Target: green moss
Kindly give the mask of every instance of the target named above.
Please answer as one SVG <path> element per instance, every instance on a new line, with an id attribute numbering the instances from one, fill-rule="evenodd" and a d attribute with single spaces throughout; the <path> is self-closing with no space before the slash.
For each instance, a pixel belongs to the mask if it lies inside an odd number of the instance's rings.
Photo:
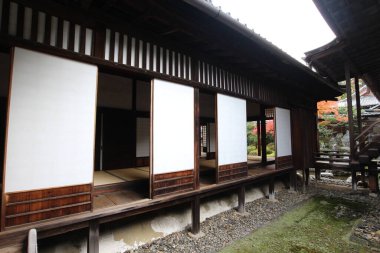
<path id="1" fill-rule="evenodd" d="M 235 252 L 239 253 L 252 252 L 258 252 L 262 253 L 269 252 L 287 252 L 300 253 L 345 252 L 368 252 L 370 248 L 350 242 L 348 239 L 354 226 L 367 207 L 362 204 L 341 199 L 333 198 L 316 197 L 306 202 L 297 208 L 287 213 L 269 225 L 260 229 L 243 239 L 236 242 L 232 245 L 221 252 L 226 253 Z"/>

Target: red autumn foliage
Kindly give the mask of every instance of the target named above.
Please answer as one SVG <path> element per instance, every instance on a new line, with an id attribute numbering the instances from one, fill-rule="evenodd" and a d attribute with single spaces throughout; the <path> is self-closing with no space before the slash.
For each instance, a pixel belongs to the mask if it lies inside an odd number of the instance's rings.
<path id="1" fill-rule="evenodd" d="M 348 121 L 348 117 L 347 116 L 343 116 L 339 114 L 338 105 L 338 101 L 320 101 L 322 102 L 318 102 L 317 106 L 318 110 L 318 118 L 323 118 L 323 115 L 334 115 L 334 118 L 338 121 L 342 122 L 346 122 Z"/>
<path id="2" fill-rule="evenodd" d="M 274 121 L 272 120 L 267 120 L 266 125 L 266 133 L 272 133 L 273 135 L 274 131 Z M 255 126 L 252 130 L 252 133 L 255 134 L 257 133 L 257 129 Z"/>

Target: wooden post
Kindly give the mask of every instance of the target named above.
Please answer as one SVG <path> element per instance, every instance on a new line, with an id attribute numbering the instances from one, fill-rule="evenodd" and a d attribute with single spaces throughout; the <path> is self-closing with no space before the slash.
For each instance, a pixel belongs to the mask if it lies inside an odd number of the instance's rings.
<path id="1" fill-rule="evenodd" d="M 199 93 L 199 89 L 195 87 L 194 92 L 194 189 L 198 189 L 199 187 L 199 167 L 200 147 L 200 114 Z"/>
<path id="2" fill-rule="evenodd" d="M 310 169 L 309 168 L 305 168 L 305 186 L 308 186 L 310 177 Z"/>
<path id="3" fill-rule="evenodd" d="M 352 168 L 351 174 L 352 182 L 352 190 L 356 191 L 357 189 L 357 183 L 356 176 L 356 172 L 355 168 Z"/>
<path id="4" fill-rule="evenodd" d="M 289 172 L 289 191 L 291 192 L 295 192 L 297 189 L 297 173 L 296 169 L 294 169 Z"/>
<path id="5" fill-rule="evenodd" d="M 362 130 L 361 110 L 360 92 L 359 85 L 359 81 L 358 76 L 355 76 L 355 85 L 356 103 L 357 115 L 358 133 L 360 134 Z"/>
<path id="6" fill-rule="evenodd" d="M 350 146 L 350 150 L 351 160 L 354 153 L 354 145 L 355 147 L 354 138 L 353 119 L 352 101 L 351 84 L 350 70 L 350 66 L 348 62 L 346 62 L 345 65 L 345 74 L 346 84 L 347 104 L 347 108 L 349 128 L 349 136 Z"/>
<path id="7" fill-rule="evenodd" d="M 350 160 L 354 159 L 353 158 L 354 152 L 354 145 L 355 147 L 354 138 L 353 117 L 352 102 L 351 85 L 350 66 L 348 62 L 346 62 L 345 65 L 345 76 L 346 84 L 347 104 L 348 121 L 349 125 L 349 132 L 350 152 Z M 352 189 L 355 190 L 357 189 L 356 182 L 356 171 L 352 166 Z"/>
<path id="8" fill-rule="evenodd" d="M 359 80 L 358 76 L 355 76 L 355 95 L 356 103 L 357 117 L 358 133 L 359 135 L 362 131 L 362 127 L 361 110 L 360 92 L 359 85 Z M 365 170 L 364 166 L 361 166 L 361 181 L 363 182 L 363 186 L 365 182 Z M 361 146 L 360 148 L 362 148 Z"/>
<path id="9" fill-rule="evenodd" d="M 200 198 L 199 196 L 195 196 L 192 202 L 192 222 L 191 233 L 194 235 L 196 235 L 200 233 Z"/>
<path id="10" fill-rule="evenodd" d="M 274 178 L 273 175 L 270 179 L 269 184 L 269 199 L 270 201 L 274 201 L 275 199 L 275 191 Z"/>
<path id="11" fill-rule="evenodd" d="M 90 253 L 99 253 L 99 224 L 97 220 L 93 221 L 90 221 L 89 228 L 88 241 L 87 248 L 88 248 L 87 252 Z"/>
<path id="12" fill-rule="evenodd" d="M 371 193 L 378 193 L 379 191 L 378 174 L 377 167 L 377 163 L 371 161 L 368 167 L 369 181 L 369 188 Z"/>
<path id="13" fill-rule="evenodd" d="M 265 107 L 263 106 L 260 107 L 261 126 L 261 142 L 262 150 L 261 148 L 262 163 L 266 163 L 267 162 L 266 147 L 266 122 Z"/>
<path id="14" fill-rule="evenodd" d="M 316 182 L 317 180 L 321 180 L 321 169 L 318 167 L 316 167 L 315 170 L 315 178 Z"/>
<path id="15" fill-rule="evenodd" d="M 133 132 L 136 133 L 132 135 L 133 141 L 133 143 L 137 143 L 137 83 L 136 79 L 133 79 L 132 84 L 132 110 L 134 122 L 134 127 Z M 135 144 L 132 153 L 133 151 L 134 163 L 135 168 L 137 165 L 137 149 Z"/>
<path id="16" fill-rule="evenodd" d="M 245 186 L 242 186 L 238 188 L 238 209 L 237 209 L 240 214 L 244 214 L 245 212 Z"/>
<path id="17" fill-rule="evenodd" d="M 306 170 L 304 167 L 302 170 L 302 192 L 305 193 L 306 191 Z"/>
<path id="18" fill-rule="evenodd" d="M 261 156 L 261 152 L 262 154 L 261 149 L 261 124 L 259 120 L 258 120 L 256 124 L 257 124 L 257 138 L 258 142 L 257 144 L 258 156 Z"/>

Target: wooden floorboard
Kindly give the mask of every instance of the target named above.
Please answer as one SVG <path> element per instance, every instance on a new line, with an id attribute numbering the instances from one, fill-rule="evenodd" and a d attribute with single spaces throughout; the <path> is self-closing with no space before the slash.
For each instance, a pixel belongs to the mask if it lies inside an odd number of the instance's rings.
<path id="1" fill-rule="evenodd" d="M 99 195 L 94 197 L 93 207 L 94 209 L 98 209 L 102 208 L 111 207 L 115 205 L 107 196 L 103 195 Z"/>

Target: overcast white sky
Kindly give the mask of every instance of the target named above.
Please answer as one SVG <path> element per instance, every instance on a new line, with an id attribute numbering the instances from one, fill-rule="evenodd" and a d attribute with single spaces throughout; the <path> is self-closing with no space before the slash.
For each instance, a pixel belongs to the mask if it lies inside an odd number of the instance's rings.
<path id="1" fill-rule="evenodd" d="M 239 18 L 240 22 L 247 25 L 249 28 L 253 28 L 255 32 L 259 34 L 298 60 L 304 63 L 302 59 L 305 52 L 321 46 L 333 40 L 335 36 L 311 0 L 212 0 L 214 5 L 222 7 L 223 12 L 230 12 L 233 18 Z"/>

